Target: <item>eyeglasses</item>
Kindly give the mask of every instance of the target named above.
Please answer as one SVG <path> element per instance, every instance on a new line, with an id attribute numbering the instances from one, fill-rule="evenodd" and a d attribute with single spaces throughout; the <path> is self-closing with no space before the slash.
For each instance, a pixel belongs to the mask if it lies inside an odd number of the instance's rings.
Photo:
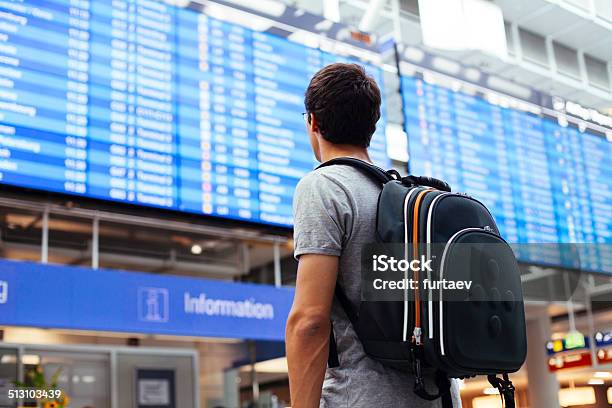
<path id="1" fill-rule="evenodd" d="M 302 115 L 305 122 L 305 123 L 310 124 L 310 114 L 307 112 L 303 112 Z"/>

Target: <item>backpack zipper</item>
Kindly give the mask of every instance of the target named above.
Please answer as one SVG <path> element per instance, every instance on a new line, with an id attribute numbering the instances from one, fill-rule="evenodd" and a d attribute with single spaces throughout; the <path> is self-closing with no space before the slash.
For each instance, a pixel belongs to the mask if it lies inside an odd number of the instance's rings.
<path id="1" fill-rule="evenodd" d="M 486 226 L 482 227 L 475 227 L 465 228 L 456 232 L 454 235 L 452 235 L 445 246 L 442 256 L 440 264 L 440 268 L 439 279 L 442 280 L 443 278 L 444 266 L 445 259 L 449 248 L 455 239 L 456 240 L 459 235 L 471 231 L 484 231 L 497 237 L 506 243 L 506 241 L 493 231 L 490 226 Z M 443 357 L 445 355 L 444 342 L 443 319 L 443 310 L 442 289 L 440 287 L 438 297 L 439 295 L 439 333 L 440 353 Z"/>
<path id="2" fill-rule="evenodd" d="M 490 212 L 482 203 L 466 193 L 462 192 L 446 192 L 435 197 L 429 207 L 427 221 L 427 226 L 426 231 L 427 237 L 427 259 L 431 259 L 432 229 L 433 212 L 438 201 L 447 196 L 459 196 L 468 198 L 480 204 L 487 212 L 493 218 Z M 429 288 L 428 295 L 428 339 L 434 339 L 433 318 L 433 309 L 432 290 Z M 483 230 L 498 235 L 488 224 L 482 228 Z M 427 276 L 431 281 L 431 273 Z"/>
<path id="3" fill-rule="evenodd" d="M 417 197 L 414 205 L 413 216 L 412 230 L 413 236 L 412 242 L 413 248 L 413 259 L 418 258 L 419 246 L 418 238 L 419 234 L 419 214 L 420 206 L 424 196 L 434 190 L 431 188 L 421 191 Z M 414 270 L 413 274 L 417 287 L 414 294 L 415 316 L 415 325 L 413 333 L 413 338 L 414 342 L 417 346 L 422 344 L 421 339 L 421 318 L 420 314 L 421 310 L 420 299 L 420 278 L 418 270 Z"/>
<path id="4" fill-rule="evenodd" d="M 433 210 L 437 201 L 448 195 L 458 194 L 456 193 L 442 193 L 434 198 L 434 199 L 430 205 L 427 218 L 426 235 L 426 241 L 427 259 L 431 259 L 432 229 L 431 227 L 432 221 Z M 432 291 L 431 287 L 428 291 L 428 338 L 433 340 L 433 308 Z M 431 282 L 431 272 L 428 272 L 428 278 Z"/>
<path id="5" fill-rule="evenodd" d="M 408 207 L 409 201 L 413 193 L 419 189 L 415 188 L 408 192 L 404 200 L 403 211 L 404 209 L 404 227 L 405 237 L 404 241 L 405 245 L 404 250 L 404 259 L 408 260 L 408 252 L 409 236 L 408 227 L 409 223 L 408 212 Z M 403 324 L 403 330 L 402 339 L 405 343 L 407 341 L 408 325 L 409 307 L 408 290 L 407 287 L 404 291 L 404 301 Z M 404 273 L 404 278 L 407 279 L 408 277 L 406 270 Z"/>

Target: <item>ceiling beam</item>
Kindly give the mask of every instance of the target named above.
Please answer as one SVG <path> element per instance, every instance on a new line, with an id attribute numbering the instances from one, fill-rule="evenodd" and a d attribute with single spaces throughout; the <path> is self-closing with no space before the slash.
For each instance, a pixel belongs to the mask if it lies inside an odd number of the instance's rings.
<path id="1" fill-rule="evenodd" d="M 522 25 L 527 22 L 546 13 L 556 7 L 556 5 L 551 3 L 546 3 L 548 4 L 543 4 L 542 6 L 527 14 L 517 19 L 516 22 L 517 24 Z"/>
<path id="2" fill-rule="evenodd" d="M 341 19 L 340 14 L 340 0 L 321 0 L 323 8 L 323 16 L 328 20 L 336 22 L 340 22 Z"/>
<path id="3" fill-rule="evenodd" d="M 358 27 L 360 31 L 366 32 L 370 32 L 375 25 L 376 22 L 380 15 L 380 11 L 385 8 L 386 0 L 371 0 L 360 22 Z"/>

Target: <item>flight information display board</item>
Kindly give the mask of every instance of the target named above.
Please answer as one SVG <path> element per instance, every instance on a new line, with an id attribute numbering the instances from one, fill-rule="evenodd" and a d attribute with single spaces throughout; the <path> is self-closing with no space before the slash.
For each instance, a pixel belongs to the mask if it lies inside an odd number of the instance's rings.
<path id="1" fill-rule="evenodd" d="M 482 201 L 492 211 L 502 235 L 508 242 L 521 244 L 544 243 L 587 243 L 612 244 L 612 144 L 605 137 L 566 126 L 562 126 L 555 120 L 519 110 L 493 104 L 479 96 L 452 90 L 416 77 L 401 76 L 401 85 L 409 144 L 411 174 L 434 176 L 447 181 L 455 191 L 464 192 Z M 608 270 L 611 266 L 610 253 L 599 253 L 608 246 L 580 246 L 582 265 L 592 270 Z M 526 261 L 542 261 L 532 254 L 519 253 L 519 258 Z M 529 246 L 519 245 L 525 253 Z"/>
<path id="2" fill-rule="evenodd" d="M 100 1 L 78 0 L 17 1 L 0 1 L 0 182 L 24 187 L 283 226 L 292 225 L 291 199 L 298 180 L 315 166 L 303 120 L 303 94 L 312 75 L 325 64 L 349 60 L 269 34 L 257 32 L 186 9 L 178 8 L 153 0 L 118 0 Z M 382 116 L 370 150 L 374 161 L 388 168 L 384 136 L 385 120 Z M 383 76 L 378 68 L 362 63 L 380 84 Z"/>

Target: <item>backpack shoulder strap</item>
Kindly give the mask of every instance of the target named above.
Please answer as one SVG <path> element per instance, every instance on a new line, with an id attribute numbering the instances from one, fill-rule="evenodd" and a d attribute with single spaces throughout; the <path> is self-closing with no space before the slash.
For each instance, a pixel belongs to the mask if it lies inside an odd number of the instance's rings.
<path id="1" fill-rule="evenodd" d="M 507 373 L 503 373 L 502 378 L 500 378 L 495 375 L 489 375 L 488 380 L 491 385 L 499 390 L 500 396 L 505 408 L 515 408 L 515 388 L 512 383 Z"/>
<path id="2" fill-rule="evenodd" d="M 351 166 L 361 171 L 376 182 L 384 185 L 387 181 L 396 180 L 400 181 L 407 186 L 425 186 L 432 187 L 438 190 L 450 192 L 451 188 L 446 182 L 432 177 L 410 175 L 402 178 L 397 170 L 385 170 L 379 167 L 359 159 L 348 157 L 338 157 L 330 160 L 319 165 L 316 169 L 333 165 L 346 165 Z"/>
<path id="3" fill-rule="evenodd" d="M 394 170 L 386 171 L 379 167 L 359 159 L 348 157 L 341 157 L 332 159 L 321 164 L 317 168 L 317 169 L 333 165 L 347 165 L 355 168 L 359 170 L 364 174 L 369 177 L 377 183 L 384 184 L 395 179 L 399 179 L 399 174 Z"/>
<path id="4" fill-rule="evenodd" d="M 347 165 L 357 169 L 378 184 L 383 185 L 392 180 L 398 180 L 401 178 L 398 172 L 394 170 L 386 171 L 374 165 L 355 158 L 345 157 L 341 157 L 330 160 L 319 165 L 316 169 L 334 165 Z M 354 330 L 357 330 L 358 315 L 354 309 L 348 298 L 338 283 L 336 283 L 334 296 L 338 301 L 342 309 L 347 316 Z M 336 343 L 332 324 L 330 336 L 330 341 L 328 361 L 328 367 L 333 368 L 339 366 L 339 361 Z"/>

